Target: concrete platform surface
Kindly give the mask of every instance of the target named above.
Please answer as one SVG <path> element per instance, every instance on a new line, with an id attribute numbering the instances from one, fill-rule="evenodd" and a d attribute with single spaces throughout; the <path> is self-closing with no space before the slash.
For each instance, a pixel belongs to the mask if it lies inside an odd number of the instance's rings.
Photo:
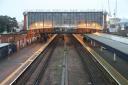
<path id="1" fill-rule="evenodd" d="M 83 38 L 79 35 L 74 35 L 85 48 L 92 54 L 95 58 L 104 68 L 116 81 L 116 83 L 117 81 L 119 85 L 128 85 L 128 80 L 117 70 L 119 70 L 118 66 L 119 68 L 119 63 L 117 67 L 114 67 L 118 64 L 115 64 L 115 66 L 111 64 L 108 60 L 102 57 L 103 56 L 107 56 L 105 55 L 101 55 L 96 51 L 93 50 L 95 49 L 90 48 L 88 45 L 83 42 Z"/>
<path id="2" fill-rule="evenodd" d="M 7 56 L 9 57 L 3 60 L 0 60 L 0 82 L 1 82 L 13 72 L 21 65 L 23 64 L 21 63 L 23 63 L 37 51 L 43 44 L 39 43 L 35 43 L 33 44 L 28 46 L 24 48 L 13 54 L 9 56 Z"/>

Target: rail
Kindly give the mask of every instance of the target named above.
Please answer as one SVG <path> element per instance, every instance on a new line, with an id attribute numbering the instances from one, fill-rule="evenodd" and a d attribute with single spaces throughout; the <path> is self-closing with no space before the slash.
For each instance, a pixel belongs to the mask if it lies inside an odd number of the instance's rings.
<path id="1" fill-rule="evenodd" d="M 98 54 L 92 49 L 88 46 L 80 39 L 79 38 L 78 36 L 73 34 L 73 35 L 84 47 L 85 48 L 92 54 L 90 55 L 94 55 L 93 56 L 99 63 L 110 75 L 119 85 L 128 85 L 128 80 L 126 79 L 115 69 L 106 61 Z"/>
<path id="2" fill-rule="evenodd" d="M 45 49 L 54 39 L 57 35 L 55 35 L 45 44 L 37 51 L 30 57 L 18 68 L 4 80 L 0 83 L 0 85 L 11 85 L 21 76 L 24 71 L 25 73 L 25 71 L 34 61 L 40 54 L 41 52 L 45 50 Z"/>
<path id="3" fill-rule="evenodd" d="M 67 51 L 66 42 L 64 42 L 64 54 L 63 67 L 62 74 L 61 85 L 68 85 L 68 66 L 67 55 Z"/>

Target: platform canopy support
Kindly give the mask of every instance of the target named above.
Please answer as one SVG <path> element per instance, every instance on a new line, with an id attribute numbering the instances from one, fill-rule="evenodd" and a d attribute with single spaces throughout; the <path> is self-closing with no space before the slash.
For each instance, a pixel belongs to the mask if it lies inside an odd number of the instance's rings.
<path id="1" fill-rule="evenodd" d="M 117 58 L 115 51 L 114 54 L 114 58 L 113 56 L 114 63 L 117 59 L 116 56 Z"/>

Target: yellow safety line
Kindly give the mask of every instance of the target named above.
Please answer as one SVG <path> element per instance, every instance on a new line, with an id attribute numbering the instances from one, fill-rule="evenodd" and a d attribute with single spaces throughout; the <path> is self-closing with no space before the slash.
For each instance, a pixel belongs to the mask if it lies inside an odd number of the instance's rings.
<path id="1" fill-rule="evenodd" d="M 128 85 L 128 80 L 125 78 L 115 69 L 105 60 L 93 50 L 89 47 L 85 45 L 85 43 L 79 39 L 76 35 L 73 34 L 74 37 L 87 49 L 93 56 L 105 69 L 112 77 L 113 78 L 114 78 L 116 82 L 120 85 Z"/>
<path id="2" fill-rule="evenodd" d="M 0 83 L 0 85 L 4 85 L 16 75 L 16 72 L 17 74 L 20 70 L 21 69 L 26 65 L 24 64 L 28 64 L 26 63 L 31 62 L 27 67 L 32 63 L 31 58 L 32 58 L 34 57 L 36 53 L 38 53 L 39 50 L 41 53 L 41 49 L 43 51 L 46 46 L 47 48 L 47 45 L 57 36 L 55 35 L 46 43 L 48 44 L 45 44 L 37 51 L 30 57 L 22 64 L 21 65 L 21 66 L 12 73 Z M 21 74 L 23 71 L 25 70 L 21 71 Z M 14 78 L 17 79 L 17 78 L 18 77 Z M 35 56 L 35 58 L 36 58 L 36 57 Z M 34 60 L 35 59 L 33 59 L 33 60 Z M 25 69 L 26 69 L 26 68 L 25 67 Z M 14 81 L 14 80 L 13 79 L 13 81 Z"/>

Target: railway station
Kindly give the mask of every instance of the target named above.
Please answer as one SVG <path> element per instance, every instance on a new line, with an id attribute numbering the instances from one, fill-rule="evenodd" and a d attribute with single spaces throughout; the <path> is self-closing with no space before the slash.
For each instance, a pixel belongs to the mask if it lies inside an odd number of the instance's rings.
<path id="1" fill-rule="evenodd" d="M 107 12 L 103 11 L 26 11 L 22 13 L 24 17 L 24 22 L 23 31 L 9 34 L 1 34 L 0 37 L 1 41 L 0 48 L 0 85 L 128 85 L 128 67 L 127 69 L 128 61 L 128 38 L 121 37 L 117 35 L 108 34 L 103 31 L 107 29 Z"/>

